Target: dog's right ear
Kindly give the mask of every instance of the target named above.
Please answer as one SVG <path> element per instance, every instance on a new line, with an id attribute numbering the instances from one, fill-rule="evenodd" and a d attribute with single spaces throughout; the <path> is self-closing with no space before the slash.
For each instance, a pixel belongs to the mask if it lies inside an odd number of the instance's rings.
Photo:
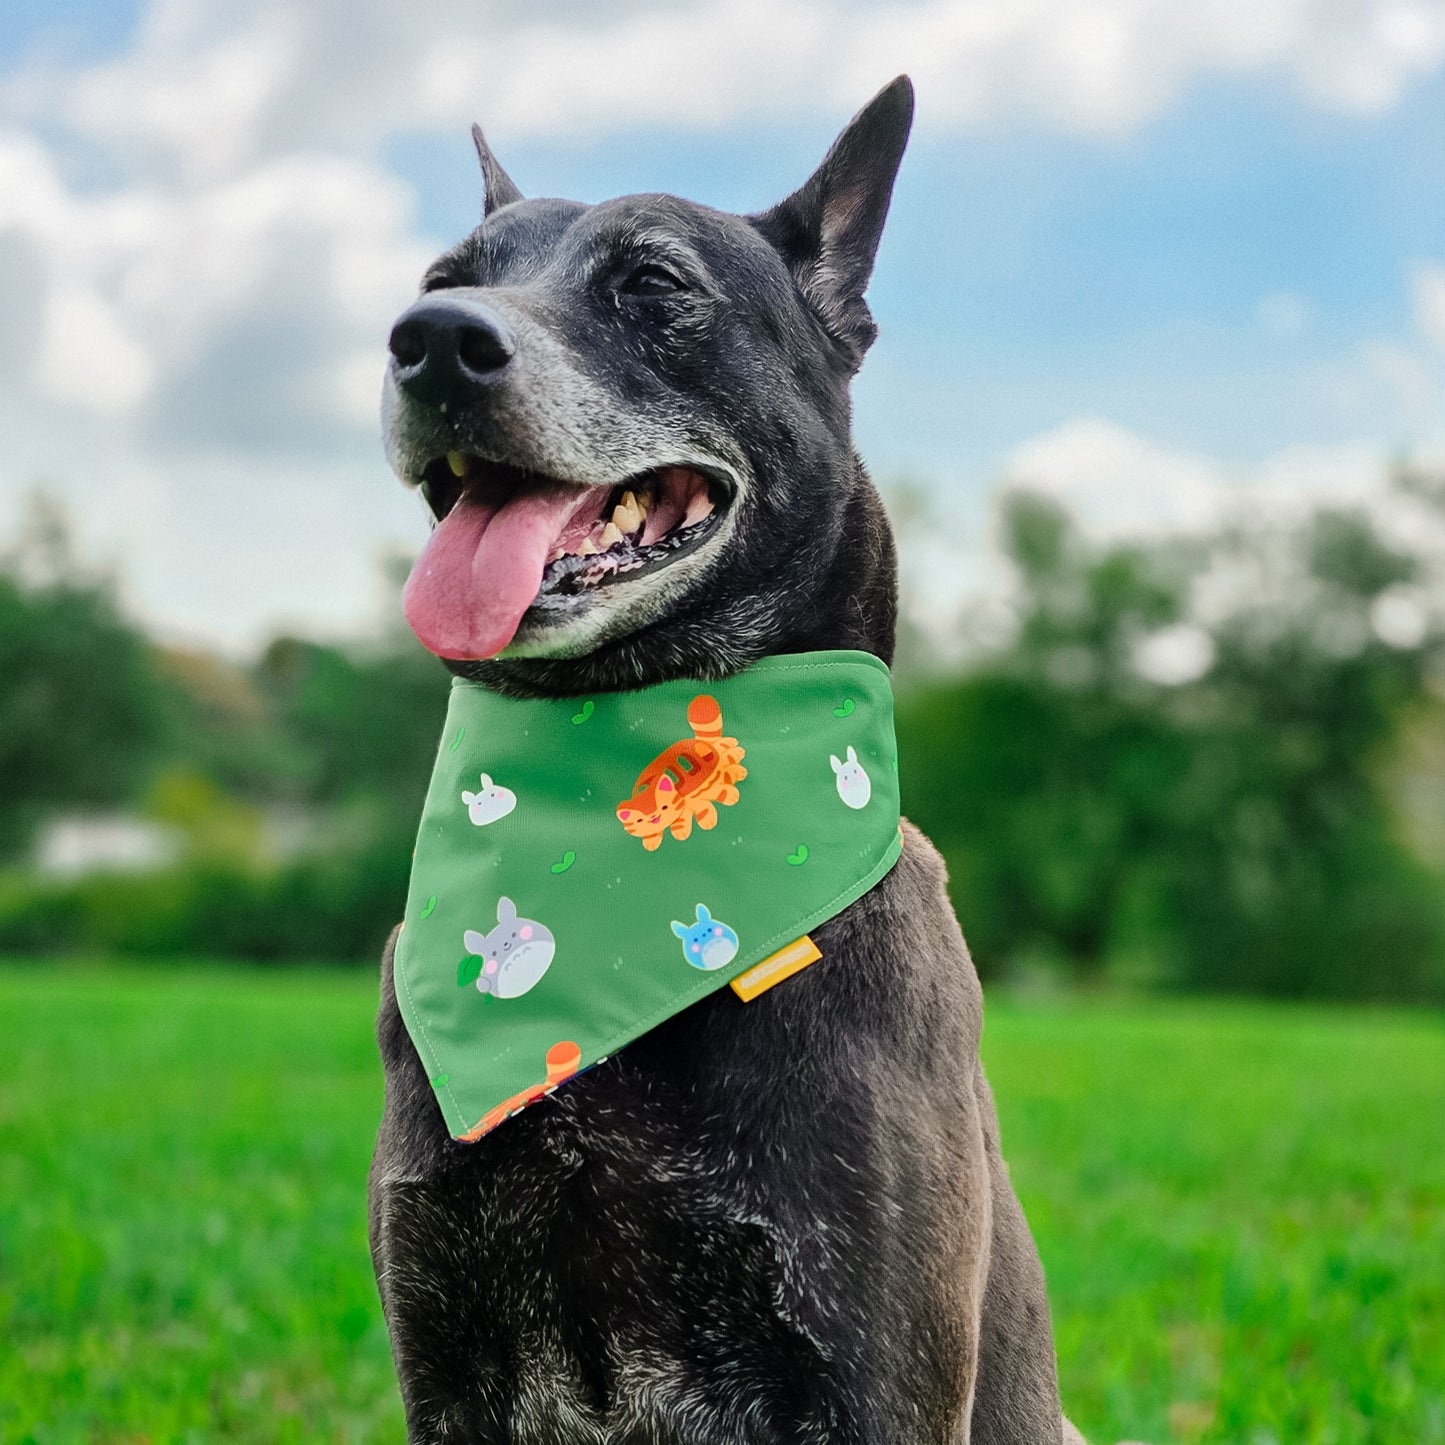
<path id="1" fill-rule="evenodd" d="M 471 132 L 482 170 L 484 181 L 484 199 L 483 218 L 488 217 L 497 209 L 523 199 L 521 192 L 494 156 L 479 125 L 473 124 Z"/>
<path id="2" fill-rule="evenodd" d="M 913 88 L 908 76 L 899 76 L 862 109 L 841 133 L 815 173 L 799 190 L 769 211 L 750 219 L 759 231 L 787 261 L 801 289 L 856 369 L 878 331 L 863 296 L 872 271 L 897 171 L 909 135 L 913 112 Z"/>

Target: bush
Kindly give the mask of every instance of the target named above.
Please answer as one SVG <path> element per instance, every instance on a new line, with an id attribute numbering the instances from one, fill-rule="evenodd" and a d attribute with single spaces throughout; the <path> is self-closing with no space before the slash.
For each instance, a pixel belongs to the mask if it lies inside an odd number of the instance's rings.
<path id="1" fill-rule="evenodd" d="M 14 877 L 0 885 L 0 951 L 40 955 L 82 954 L 154 957 L 231 957 L 264 961 L 325 960 L 354 961 L 376 958 L 389 932 L 402 917 L 412 839 L 352 851 L 307 857 L 277 868 L 260 869 L 231 861 L 195 861 L 154 873 L 98 873 L 63 882 Z"/>

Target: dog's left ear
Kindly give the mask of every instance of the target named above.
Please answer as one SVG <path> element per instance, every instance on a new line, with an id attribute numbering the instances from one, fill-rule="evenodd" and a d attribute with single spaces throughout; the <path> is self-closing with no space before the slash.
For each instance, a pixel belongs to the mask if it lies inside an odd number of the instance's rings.
<path id="1" fill-rule="evenodd" d="M 479 125 L 473 124 L 471 132 L 482 170 L 484 181 L 484 219 L 501 207 L 523 199 L 522 193 L 505 171 L 494 155 Z"/>
<path id="2" fill-rule="evenodd" d="M 913 88 L 908 76 L 899 76 L 862 109 L 841 133 L 815 173 L 798 191 L 770 210 L 751 219 L 758 230 L 785 257 L 803 292 L 856 368 L 878 332 L 863 296 L 871 274 L 898 167 L 909 135 L 913 113 Z"/>

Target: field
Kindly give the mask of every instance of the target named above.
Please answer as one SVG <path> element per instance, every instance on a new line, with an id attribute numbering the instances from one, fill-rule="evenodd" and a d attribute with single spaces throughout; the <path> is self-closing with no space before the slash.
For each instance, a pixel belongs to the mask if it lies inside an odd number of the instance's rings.
<path id="1" fill-rule="evenodd" d="M 1049 1273 L 1066 1408 L 1096 1445 L 1118 1440 L 1255 1445 L 1436 1445 L 1445 1439 L 1445 1034 L 1437 1017 L 1208 1003 L 1022 1003 L 991 999 L 985 1053 L 1001 1109 L 1006 1150 Z M 33 1443 L 400 1441 L 401 1418 L 366 1252 L 363 1189 L 381 1088 L 370 1036 L 374 981 L 366 972 L 117 971 L 9 967 L 0 983 L 0 1441 Z"/>

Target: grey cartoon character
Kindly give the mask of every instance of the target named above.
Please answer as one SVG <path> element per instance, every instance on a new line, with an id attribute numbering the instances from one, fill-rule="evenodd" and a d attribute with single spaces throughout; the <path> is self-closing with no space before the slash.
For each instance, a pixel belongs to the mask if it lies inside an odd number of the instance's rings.
<path id="1" fill-rule="evenodd" d="M 699 902 L 696 906 L 696 921 L 690 926 L 674 920 L 671 925 L 673 933 L 683 941 L 684 956 L 691 965 L 701 970 L 709 971 L 724 967 L 736 957 L 739 947 L 739 940 L 735 931 L 728 925 L 713 919 L 707 907 Z"/>
<path id="2" fill-rule="evenodd" d="M 465 930 L 464 943 L 469 957 L 463 960 L 457 977 L 460 986 L 473 981 L 480 992 L 502 999 L 514 998 L 525 994 L 538 983 L 548 970 L 555 954 L 555 940 L 551 930 L 536 920 L 520 918 L 511 899 L 502 896 L 497 905 L 498 924 L 485 935 L 473 930 Z"/>

